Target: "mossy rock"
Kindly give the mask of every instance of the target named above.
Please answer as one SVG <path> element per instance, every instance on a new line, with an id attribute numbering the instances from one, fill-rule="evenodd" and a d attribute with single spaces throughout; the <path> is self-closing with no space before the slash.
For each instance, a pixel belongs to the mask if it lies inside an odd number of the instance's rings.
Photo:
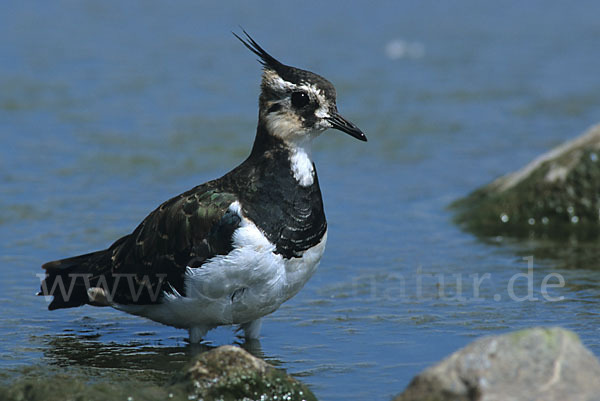
<path id="1" fill-rule="evenodd" d="M 307 387 L 281 370 L 277 369 L 239 347 L 229 346 L 222 346 L 196 356 L 186 368 L 176 374 L 168 384 L 141 380 L 135 377 L 101 378 L 86 376 L 84 372 L 58 374 L 54 371 L 45 371 L 42 366 L 31 367 L 24 370 L 21 377 L 12 381 L 4 378 L 0 387 L 0 401 L 98 401 L 111 400 L 134 401 L 186 401 L 193 400 L 216 401 L 259 400 L 316 401 L 317 399 Z"/>
<path id="2" fill-rule="evenodd" d="M 108 400 L 139 401 L 188 400 L 186 395 L 182 392 L 173 393 L 171 389 L 152 383 L 135 380 L 114 382 L 103 381 L 97 382 L 90 382 L 88 378 L 77 375 L 63 374 L 53 374 L 49 375 L 39 371 L 36 376 L 24 376 L 11 383 L 4 385 L 0 385 L 0 400 L 5 401 L 63 401 L 67 400 L 78 401 L 103 401 Z"/>
<path id="3" fill-rule="evenodd" d="M 600 232 L 600 125 L 596 125 L 577 138 L 567 142 L 537 158 L 520 170 L 504 176 L 477 190 L 466 197 L 455 202 L 450 207 L 456 211 L 455 221 L 465 229 L 481 236 L 493 236 L 504 235 L 521 237 L 533 234 L 548 238 L 562 238 L 573 235 L 581 239 L 596 238 Z"/>
<path id="4" fill-rule="evenodd" d="M 316 398 L 307 387 L 281 370 L 275 368 L 260 359 L 253 356 L 241 348 L 232 346 L 223 346 L 216 349 L 200 355 L 185 370 L 183 376 L 177 378 L 175 382 L 186 385 L 188 395 L 194 395 L 207 401 L 214 400 L 232 401 L 237 400 L 263 400 L 316 401 Z"/>

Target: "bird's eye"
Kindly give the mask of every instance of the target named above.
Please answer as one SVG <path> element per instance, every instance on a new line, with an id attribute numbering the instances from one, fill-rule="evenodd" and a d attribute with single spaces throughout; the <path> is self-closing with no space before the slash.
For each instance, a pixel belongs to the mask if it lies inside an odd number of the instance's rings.
<path id="1" fill-rule="evenodd" d="M 301 108 L 305 106 L 309 103 L 309 97 L 307 93 L 302 91 L 296 91 L 298 92 L 293 92 L 291 96 L 291 102 L 293 107 L 297 108 Z"/>

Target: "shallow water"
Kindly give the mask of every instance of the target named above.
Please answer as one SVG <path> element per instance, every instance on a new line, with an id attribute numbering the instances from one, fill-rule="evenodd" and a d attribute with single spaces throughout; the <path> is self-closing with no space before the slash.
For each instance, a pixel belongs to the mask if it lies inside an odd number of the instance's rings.
<path id="1" fill-rule="evenodd" d="M 244 159 L 253 141 L 260 67 L 230 33 L 241 25 L 282 62 L 317 71 L 337 85 L 339 110 L 364 130 L 370 140 L 366 145 L 338 132 L 326 132 L 315 144 L 314 158 L 319 172 L 329 226 L 328 246 L 319 270 L 299 295 L 265 320 L 260 345 L 252 344 L 251 350 L 300 378 L 323 400 L 384 400 L 401 391 L 416 373 L 479 336 L 537 325 L 559 325 L 572 329 L 599 356 L 599 272 L 593 243 L 550 243 L 539 240 L 478 239 L 454 226 L 446 205 L 501 174 L 516 169 L 541 153 L 600 121 L 599 4 L 588 0 L 566 5 L 559 2 L 382 2 L 375 6 L 310 3 L 295 5 L 240 2 L 230 9 L 191 2 L 38 2 L 0 5 L 0 303 L 0 366 L 8 375 L 39 364 L 50 370 L 84 372 L 94 378 L 124 376 L 163 380 L 198 351 L 186 346 L 187 333 L 111 310 L 89 307 L 48 312 L 43 298 L 35 296 L 42 262 L 102 248 L 129 231 L 160 202 L 197 184 L 220 175 Z M 210 332 L 207 345 L 222 345 L 238 341 L 230 328 Z"/>

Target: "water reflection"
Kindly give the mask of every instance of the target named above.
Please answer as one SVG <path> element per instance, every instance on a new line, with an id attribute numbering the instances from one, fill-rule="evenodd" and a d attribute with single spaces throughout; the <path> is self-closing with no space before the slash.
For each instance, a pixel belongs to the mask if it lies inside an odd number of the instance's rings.
<path id="1" fill-rule="evenodd" d="M 538 260 L 542 262 L 550 263 L 557 269 L 579 269 L 600 271 L 600 260 L 598 257 L 598 239 L 594 240 L 579 240 L 573 239 L 562 241 L 540 240 L 529 241 L 527 248 L 518 251 L 519 254 L 527 253 L 534 256 Z"/>
<path id="2" fill-rule="evenodd" d="M 123 344 L 112 342 L 107 343 L 99 341 L 100 334 L 83 335 L 69 334 L 43 336 L 41 340 L 45 346 L 43 351 L 45 360 L 49 364 L 71 369 L 74 367 L 95 370 L 97 375 L 102 375 L 103 370 L 112 371 L 126 371 L 128 377 L 135 376 L 139 379 L 155 381 L 163 381 L 167 379 L 175 372 L 179 371 L 195 355 L 207 351 L 212 348 L 208 346 L 184 347 L 161 347 L 135 342 Z M 33 339 L 37 342 L 41 339 Z"/>
<path id="3" fill-rule="evenodd" d="M 43 345 L 44 361 L 50 365 L 70 370 L 81 369 L 92 375 L 105 376 L 105 372 L 124 372 L 127 380 L 134 378 L 140 380 L 146 380 L 156 382 L 164 382 L 169 380 L 196 356 L 217 347 L 209 343 L 187 344 L 180 346 L 165 346 L 155 345 L 139 340 L 123 343 L 113 341 L 103 342 L 100 333 L 106 327 L 97 327 L 87 333 L 83 331 L 79 333 L 68 333 L 56 335 L 32 336 L 30 342 Z M 271 365 L 282 366 L 282 362 L 264 354 L 259 340 L 246 341 L 240 340 L 233 343 L 259 358 L 268 360 Z"/>

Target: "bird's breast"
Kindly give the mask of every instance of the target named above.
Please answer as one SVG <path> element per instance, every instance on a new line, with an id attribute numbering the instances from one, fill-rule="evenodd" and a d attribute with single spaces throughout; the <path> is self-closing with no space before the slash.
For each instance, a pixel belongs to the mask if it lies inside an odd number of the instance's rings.
<path id="1" fill-rule="evenodd" d="M 244 218 L 242 224 L 235 232 L 233 238 L 233 249 L 228 255 L 218 255 L 199 268 L 186 270 L 186 296 L 194 300 L 198 305 L 197 311 L 205 316 L 204 320 L 212 320 L 216 324 L 238 324 L 257 319 L 274 311 L 284 302 L 297 294 L 315 272 L 323 254 L 327 237 L 326 233 L 316 245 L 304 251 L 298 257 L 286 258 L 276 252 L 276 248 L 251 220 Z"/>

